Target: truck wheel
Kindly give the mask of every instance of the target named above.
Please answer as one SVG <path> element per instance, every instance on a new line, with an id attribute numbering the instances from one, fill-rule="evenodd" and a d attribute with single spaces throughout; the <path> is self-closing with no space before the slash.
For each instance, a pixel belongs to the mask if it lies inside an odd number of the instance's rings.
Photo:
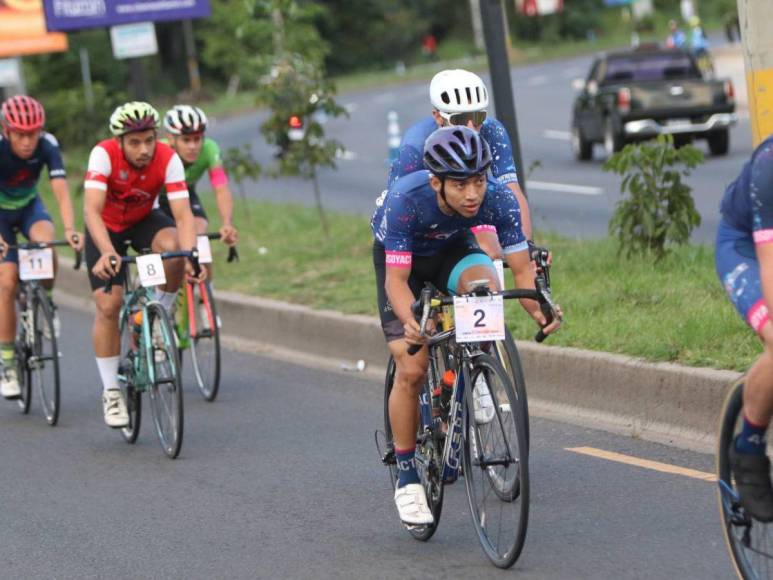
<path id="1" fill-rule="evenodd" d="M 713 132 L 708 135 L 708 146 L 712 155 L 717 156 L 727 155 L 729 148 L 729 129 L 724 129 L 722 130 Z"/>
<path id="2" fill-rule="evenodd" d="M 573 153 L 576 159 L 580 161 L 588 161 L 592 159 L 593 155 L 593 143 L 585 139 L 580 128 L 576 125 L 573 125 L 571 132 L 571 144 Z"/>
<path id="3" fill-rule="evenodd" d="M 625 144 L 622 134 L 615 128 L 611 117 L 607 117 L 604 128 L 604 146 L 607 157 L 609 157 L 613 154 L 622 150 Z"/>

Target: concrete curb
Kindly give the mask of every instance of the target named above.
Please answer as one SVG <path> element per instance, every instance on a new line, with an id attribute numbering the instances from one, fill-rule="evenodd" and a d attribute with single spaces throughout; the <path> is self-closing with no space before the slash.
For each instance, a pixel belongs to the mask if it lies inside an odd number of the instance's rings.
<path id="1" fill-rule="evenodd" d="M 584 425 L 704 451 L 712 449 L 720 409 L 729 385 L 740 376 L 735 372 L 682 367 L 674 364 L 650 363 L 620 355 L 519 342 L 518 346 L 525 371 L 531 409 L 540 415 L 553 416 Z M 346 315 L 332 311 L 318 311 L 305 306 L 218 290 L 217 302 L 224 329 L 232 344 L 240 339 L 251 344 L 262 343 L 283 351 L 300 352 L 317 359 L 333 359 L 333 366 L 362 359 L 371 367 L 384 367 L 388 352 L 376 317 Z M 64 258 L 57 280 L 57 289 L 75 297 L 88 297 L 90 293 L 85 272 L 72 270 L 72 261 Z"/>

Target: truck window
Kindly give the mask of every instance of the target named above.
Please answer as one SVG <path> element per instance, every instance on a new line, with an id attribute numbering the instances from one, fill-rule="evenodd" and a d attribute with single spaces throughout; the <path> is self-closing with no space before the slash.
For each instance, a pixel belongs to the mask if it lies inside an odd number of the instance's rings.
<path id="1" fill-rule="evenodd" d="M 634 55 L 609 59 L 603 82 L 608 83 L 658 81 L 680 79 L 694 79 L 701 78 L 699 72 L 688 55 L 679 53 L 675 54 L 661 53 L 662 54 Z"/>

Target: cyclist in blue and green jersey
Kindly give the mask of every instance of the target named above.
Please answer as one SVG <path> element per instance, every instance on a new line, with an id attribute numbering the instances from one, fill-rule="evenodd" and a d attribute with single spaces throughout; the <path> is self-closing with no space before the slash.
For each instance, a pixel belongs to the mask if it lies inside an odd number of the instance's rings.
<path id="1" fill-rule="evenodd" d="M 54 136 L 42 130 L 45 122 L 45 113 L 41 104 L 31 97 L 20 95 L 7 99 L 0 108 L 0 121 L 2 128 L 0 139 L 0 360 L 2 367 L 0 374 L 0 395 L 8 399 L 20 397 L 14 349 L 16 322 L 15 302 L 18 277 L 18 252 L 14 249 L 8 249 L 7 244 L 16 244 L 16 233 L 21 232 L 29 241 L 40 242 L 54 241 L 55 229 L 50 216 L 38 194 L 37 185 L 43 166 L 47 167 L 52 190 L 58 204 L 66 238 L 74 249 L 81 250 L 82 241 L 75 230 L 74 215 L 62 158 L 57 141 Z M 59 319 L 55 318 L 55 330 Z"/>

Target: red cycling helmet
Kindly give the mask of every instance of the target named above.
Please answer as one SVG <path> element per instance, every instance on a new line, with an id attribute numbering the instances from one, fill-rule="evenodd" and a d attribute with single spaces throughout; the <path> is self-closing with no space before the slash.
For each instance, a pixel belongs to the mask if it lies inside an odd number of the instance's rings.
<path id="1" fill-rule="evenodd" d="M 28 96 L 22 95 L 18 95 L 10 98 L 3 102 L 0 111 L 0 121 L 5 129 L 22 132 L 30 132 L 38 130 L 44 126 L 45 120 L 45 112 L 43 106 L 36 100 Z"/>

